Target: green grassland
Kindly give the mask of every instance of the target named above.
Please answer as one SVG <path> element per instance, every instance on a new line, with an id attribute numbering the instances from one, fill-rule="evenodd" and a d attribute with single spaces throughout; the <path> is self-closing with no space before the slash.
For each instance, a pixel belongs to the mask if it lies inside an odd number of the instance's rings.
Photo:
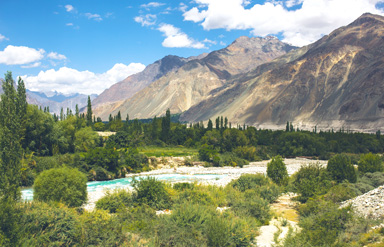
<path id="1" fill-rule="evenodd" d="M 141 147 L 138 149 L 139 153 L 145 154 L 146 156 L 151 157 L 151 156 L 160 157 L 166 156 L 167 157 L 178 157 L 191 156 L 198 155 L 198 149 L 193 148 L 189 148 L 181 146 L 169 147 L 148 146 L 144 147 Z"/>

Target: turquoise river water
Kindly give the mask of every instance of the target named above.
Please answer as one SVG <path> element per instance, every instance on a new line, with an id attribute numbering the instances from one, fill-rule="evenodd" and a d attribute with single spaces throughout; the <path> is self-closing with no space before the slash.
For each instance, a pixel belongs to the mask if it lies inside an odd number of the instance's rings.
<path id="1" fill-rule="evenodd" d="M 159 180 L 163 181 L 172 182 L 199 181 L 203 181 L 219 179 L 223 178 L 227 176 L 226 174 L 221 175 L 215 174 L 196 174 L 192 175 L 186 174 L 163 174 L 159 175 L 151 175 L 151 177 L 154 177 Z M 93 181 L 87 183 L 87 189 L 88 193 L 106 190 L 113 189 L 117 189 L 122 188 L 131 187 L 132 177 L 118 179 L 106 181 Z M 27 188 L 22 190 L 22 200 L 33 200 L 33 188 Z M 137 179 L 143 178 L 148 176 L 136 176 Z"/>

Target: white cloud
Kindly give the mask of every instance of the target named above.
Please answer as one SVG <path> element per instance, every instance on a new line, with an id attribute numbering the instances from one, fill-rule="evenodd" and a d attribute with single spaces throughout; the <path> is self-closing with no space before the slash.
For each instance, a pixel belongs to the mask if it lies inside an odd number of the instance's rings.
<path id="1" fill-rule="evenodd" d="M 188 7 L 185 3 L 180 3 L 179 6 L 179 10 L 183 12 L 185 12 Z"/>
<path id="2" fill-rule="evenodd" d="M 204 44 L 200 42 L 194 40 L 190 38 L 178 28 L 174 27 L 173 25 L 167 24 L 163 24 L 159 26 L 158 30 L 162 32 L 166 37 L 162 44 L 165 47 L 171 47 L 182 48 L 180 47 L 194 48 L 199 49 L 206 48 Z"/>
<path id="3" fill-rule="evenodd" d="M 308 44 L 315 41 L 339 27 L 348 24 L 366 12 L 378 14 L 384 14 L 384 10 L 377 9 L 375 5 L 384 0 L 298 0 L 278 1 L 270 1 L 263 4 L 251 4 L 246 0 L 194 0 L 199 5 L 187 11 L 183 14 L 184 20 L 196 22 L 200 22 L 204 29 L 207 30 L 223 28 L 227 30 L 245 30 L 250 29 L 252 34 L 259 36 L 265 36 L 271 34 L 277 34 L 281 33 L 284 38 L 283 41 L 299 46 Z M 290 10 L 286 9 L 301 4 L 300 9 Z M 247 8 L 244 7 L 248 4 Z"/>
<path id="4" fill-rule="evenodd" d="M 27 65 L 22 65 L 21 68 L 33 68 L 41 66 L 41 62 L 37 62 Z"/>
<path id="5" fill-rule="evenodd" d="M 97 21 L 101 21 L 103 20 L 99 14 L 85 13 L 85 16 L 89 19 L 91 19 Z"/>
<path id="6" fill-rule="evenodd" d="M 203 40 L 204 44 L 205 43 L 216 45 L 218 43 L 215 41 L 213 41 L 206 38 L 206 39 Z"/>
<path id="7" fill-rule="evenodd" d="M 10 40 L 8 38 L 1 34 L 0 35 L 0 42 L 4 40 Z"/>
<path id="8" fill-rule="evenodd" d="M 42 49 L 37 50 L 35 49 L 23 46 L 15 46 L 9 45 L 2 51 L 0 51 L 0 64 L 13 65 L 22 65 L 32 63 L 40 60 L 44 57 L 45 51 Z"/>
<path id="9" fill-rule="evenodd" d="M 66 23 L 66 26 L 73 26 L 75 24 L 71 23 Z"/>
<path id="10" fill-rule="evenodd" d="M 57 91 L 65 94 L 74 93 L 92 94 L 95 93 L 99 94 L 104 90 L 114 84 L 124 79 L 128 76 L 142 71 L 145 67 L 145 65 L 138 63 L 132 63 L 128 65 L 117 63 L 111 69 L 104 73 L 100 74 L 94 73 L 87 70 L 85 71 L 80 71 L 67 67 L 63 67 L 58 70 L 51 69 L 44 71 L 40 71 L 37 76 L 26 76 L 28 75 L 21 76 L 25 82 L 28 89 L 35 91 Z"/>
<path id="11" fill-rule="evenodd" d="M 145 8 L 149 8 L 153 7 L 154 8 L 159 7 L 165 5 L 165 3 L 155 2 L 151 2 L 147 4 L 142 4 L 141 7 Z"/>
<path id="12" fill-rule="evenodd" d="M 139 23 L 143 26 L 150 26 L 156 24 L 157 16 L 152 14 L 148 14 L 146 15 L 138 16 L 134 18 L 135 22 Z"/>
<path id="13" fill-rule="evenodd" d="M 65 55 L 59 54 L 55 52 L 51 52 L 46 56 L 49 58 L 57 60 L 65 60 L 67 59 Z"/>
<path id="14" fill-rule="evenodd" d="M 71 5 L 66 5 L 64 6 L 67 12 L 71 12 L 74 11 L 74 7 Z"/>

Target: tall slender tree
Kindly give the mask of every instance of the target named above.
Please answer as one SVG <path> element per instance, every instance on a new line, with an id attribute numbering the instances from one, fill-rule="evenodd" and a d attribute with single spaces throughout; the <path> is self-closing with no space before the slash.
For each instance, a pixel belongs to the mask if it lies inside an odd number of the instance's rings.
<path id="1" fill-rule="evenodd" d="M 208 122 L 207 130 L 210 131 L 213 129 L 213 124 L 210 118 Z"/>
<path id="2" fill-rule="evenodd" d="M 21 94 L 19 98 L 14 86 L 14 82 L 11 71 L 5 74 L 5 79 L 2 83 L 2 87 L 4 92 L 1 96 L 0 107 L 0 244 L 3 246 L 18 246 L 18 224 L 19 214 L 15 203 L 20 200 L 21 170 L 21 164 L 20 160 L 22 154 L 20 125 L 21 127 L 21 118 L 17 113 L 22 111 L 23 105 L 21 104 L 23 96 Z"/>
<path id="3" fill-rule="evenodd" d="M 170 111 L 171 110 L 167 109 L 165 117 L 162 118 L 162 122 L 161 139 L 165 142 L 167 142 L 169 140 L 170 136 L 171 122 L 171 118 Z"/>
<path id="4" fill-rule="evenodd" d="M 88 96 L 87 111 L 86 119 L 87 123 L 87 126 L 91 126 L 92 124 L 92 114 L 93 116 L 91 102 L 90 96 Z"/>

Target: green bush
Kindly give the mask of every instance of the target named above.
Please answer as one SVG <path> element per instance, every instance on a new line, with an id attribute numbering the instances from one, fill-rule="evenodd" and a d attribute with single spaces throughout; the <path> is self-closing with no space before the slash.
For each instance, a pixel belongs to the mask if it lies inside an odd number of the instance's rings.
<path id="1" fill-rule="evenodd" d="M 267 176 L 274 182 L 279 185 L 287 185 L 288 183 L 288 174 L 286 166 L 281 156 L 277 156 L 273 157 L 271 161 L 267 164 Z"/>
<path id="2" fill-rule="evenodd" d="M 80 245 L 82 232 L 81 229 L 81 224 L 74 209 L 70 209 L 62 205 L 50 205 L 45 203 L 33 201 L 35 202 L 24 204 L 23 213 L 21 223 L 23 235 L 20 241 L 24 246 L 75 246 Z"/>
<path id="3" fill-rule="evenodd" d="M 166 209 L 170 207 L 171 203 L 171 199 L 169 194 L 165 187 L 166 186 L 164 182 L 160 181 L 153 177 L 149 177 L 138 180 L 133 177 L 132 185 L 135 191 L 134 202 L 141 204 L 146 204 L 156 209 Z"/>
<path id="4" fill-rule="evenodd" d="M 113 192 L 107 191 L 104 197 L 103 197 L 96 202 L 96 207 L 97 209 L 101 209 L 109 211 L 111 213 L 116 213 L 117 209 L 131 205 L 132 205 L 133 201 L 133 199 L 131 193 L 125 190 L 118 190 Z"/>
<path id="5" fill-rule="evenodd" d="M 258 153 L 256 147 L 250 146 L 243 146 L 235 148 L 233 152 L 235 153 L 237 157 L 250 161 L 257 161 L 261 160 L 259 156 L 257 155 Z"/>
<path id="6" fill-rule="evenodd" d="M 309 198 L 325 194 L 332 186 L 329 176 L 327 172 L 326 168 L 324 168 L 319 164 L 310 164 L 307 166 L 302 166 L 293 176 L 293 183 L 292 183 L 294 191 L 300 194 L 297 199 L 302 202 L 306 202 Z"/>
<path id="7" fill-rule="evenodd" d="M 245 160 L 236 156 L 235 154 L 230 152 L 226 152 L 226 153 L 216 156 L 213 157 L 213 165 L 219 167 L 228 166 L 239 167 L 243 167 L 243 166 L 248 164 L 248 161 Z"/>
<path id="8" fill-rule="evenodd" d="M 247 197 L 243 200 L 235 201 L 231 207 L 231 210 L 236 213 L 235 214 L 240 216 L 243 217 L 252 217 L 254 218 L 263 225 L 268 223 L 271 217 L 270 208 L 268 201 L 263 199 L 259 197 Z"/>
<path id="9" fill-rule="evenodd" d="M 217 155 L 217 151 L 215 150 L 213 146 L 205 144 L 203 144 L 200 148 L 198 152 L 199 152 L 199 159 L 202 161 L 212 162 L 214 157 L 215 156 Z"/>
<path id="10" fill-rule="evenodd" d="M 324 196 L 325 200 L 329 200 L 335 203 L 341 202 L 355 197 L 358 195 L 354 186 L 353 185 L 353 184 L 346 183 L 342 183 L 332 187 Z"/>
<path id="11" fill-rule="evenodd" d="M 231 222 L 229 222 L 226 218 L 218 216 L 212 216 L 208 221 L 206 225 L 206 230 L 208 246 L 216 247 L 233 246 L 234 246 L 234 243 L 233 238 L 231 232 Z"/>
<path id="12" fill-rule="evenodd" d="M 362 173 L 364 173 L 371 172 L 369 173 L 378 172 L 383 172 L 384 167 L 380 156 L 370 153 L 369 153 L 361 156 L 361 158 L 358 164 L 358 171 Z"/>
<path id="13" fill-rule="evenodd" d="M 360 182 L 371 185 L 372 186 L 375 188 L 380 186 L 383 185 L 384 185 L 384 173 L 380 172 L 376 172 L 372 173 L 365 173 L 364 176 L 359 179 L 359 183 Z"/>
<path id="14" fill-rule="evenodd" d="M 332 178 L 333 179 L 339 183 L 343 182 L 344 180 L 348 180 L 349 182 L 354 183 L 357 181 L 357 175 L 355 170 L 348 156 L 344 154 L 337 154 L 328 161 L 327 170 Z"/>
<path id="15" fill-rule="evenodd" d="M 196 186 L 195 185 L 194 183 L 182 182 L 181 183 L 177 183 L 173 184 L 173 188 L 176 190 L 181 191 L 185 190 L 192 189 Z"/>
<path id="16" fill-rule="evenodd" d="M 34 185 L 34 199 L 47 202 L 52 201 L 62 202 L 71 207 L 77 207 L 82 205 L 87 199 L 87 180 L 86 175 L 82 173 L 75 168 L 62 167 L 60 168 L 56 168 L 44 171 L 36 178 Z"/>
<path id="17" fill-rule="evenodd" d="M 214 200 L 208 192 L 199 190 L 197 189 L 193 189 L 195 190 L 188 190 L 182 191 L 179 195 L 177 199 L 177 203 L 189 202 L 190 203 L 194 204 L 209 205 L 213 205 Z"/>
<path id="18" fill-rule="evenodd" d="M 231 182 L 229 185 L 243 192 L 246 190 L 250 189 L 254 189 L 269 184 L 269 179 L 262 174 L 243 174 L 237 179 Z"/>
<path id="19" fill-rule="evenodd" d="M 279 196 L 281 192 L 280 193 L 280 188 L 276 185 L 274 184 L 270 184 L 272 185 L 265 185 L 255 189 L 255 192 L 262 198 L 266 200 L 271 203 L 275 201 Z"/>

